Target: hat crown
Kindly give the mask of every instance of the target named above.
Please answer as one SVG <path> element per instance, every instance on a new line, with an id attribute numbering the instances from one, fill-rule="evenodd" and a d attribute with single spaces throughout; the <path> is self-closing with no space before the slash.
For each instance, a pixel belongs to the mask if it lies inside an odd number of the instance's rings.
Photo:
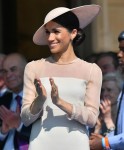
<path id="1" fill-rule="evenodd" d="M 52 10 L 47 14 L 45 18 L 44 23 L 45 24 L 50 21 L 59 16 L 62 15 L 62 14 L 67 12 L 71 10 L 70 9 L 65 7 L 59 7 L 57 8 L 56 8 Z"/>

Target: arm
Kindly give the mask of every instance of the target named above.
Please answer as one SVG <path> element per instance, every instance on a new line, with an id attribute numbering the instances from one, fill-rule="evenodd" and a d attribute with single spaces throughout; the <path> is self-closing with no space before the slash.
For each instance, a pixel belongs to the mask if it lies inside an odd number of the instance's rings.
<path id="1" fill-rule="evenodd" d="M 114 132 L 115 127 L 114 123 L 112 119 L 111 112 L 111 101 L 110 100 L 106 98 L 107 99 L 102 100 L 100 106 L 100 108 L 102 113 L 103 119 L 105 123 L 108 130 L 108 132 L 112 131 L 112 128 Z"/>
<path id="2" fill-rule="evenodd" d="M 117 148 L 123 149 L 124 147 L 124 133 L 120 134 L 119 134 L 115 136 L 112 136 L 108 137 L 109 143 L 111 148 L 114 149 L 119 149 Z"/>
<path id="3" fill-rule="evenodd" d="M 124 147 L 124 133 L 114 136 L 108 137 L 107 136 L 109 144 L 111 150 L 112 149 L 123 149 Z M 103 150 L 104 146 L 103 148 L 102 142 L 102 138 L 105 138 L 100 135 L 94 133 L 90 138 L 90 149 L 93 150 L 97 150 L 95 149 L 99 150 Z"/>
<path id="4" fill-rule="evenodd" d="M 113 132 L 115 128 L 114 122 L 113 122 L 111 114 L 111 101 L 110 100 L 106 98 L 107 99 L 102 100 L 100 106 L 101 113 L 97 121 L 97 123 L 95 127 L 94 133 L 100 134 L 100 129 L 101 131 L 103 121 L 104 121 L 107 128 L 107 133 Z"/>
<path id="5" fill-rule="evenodd" d="M 103 120 L 100 114 L 99 116 L 95 126 L 94 133 L 100 134 L 101 132 Z"/>
<path id="6" fill-rule="evenodd" d="M 96 121 L 97 118 L 99 113 L 100 95 L 102 79 L 102 74 L 100 69 L 95 65 L 93 65 L 93 70 L 91 74 L 92 74 L 88 83 L 86 89 L 85 103 L 82 103 L 82 105 L 78 104 L 75 105 L 73 104 L 68 103 L 64 100 L 59 97 L 59 93 L 58 90 L 59 90 L 55 84 L 53 79 L 50 79 L 51 86 L 52 88 L 51 92 L 51 96 L 53 103 L 59 107 L 61 109 L 66 112 L 70 119 L 74 119 L 78 121 L 83 124 L 85 124 L 91 126 L 91 127 L 95 125 Z M 97 79 L 96 77 L 97 75 Z"/>
<path id="7" fill-rule="evenodd" d="M 33 115 L 37 114 L 40 110 L 42 110 L 44 103 L 46 99 L 46 95 L 47 95 L 46 91 L 40 80 L 41 79 L 35 79 L 34 81 L 34 85 L 35 85 L 38 96 L 35 98 L 35 102 L 34 100 L 30 107 L 30 111 Z"/>
<path id="8" fill-rule="evenodd" d="M 93 67 L 91 73 L 90 78 L 87 84 L 85 97 L 84 104 L 84 105 L 80 106 L 82 105 L 77 105 L 73 106 L 73 115 L 72 113 L 73 118 L 79 121 L 80 123 L 88 125 L 89 127 L 93 127 L 96 123 L 99 113 L 100 97 L 101 88 L 102 80 L 102 73 L 98 66 L 94 64 L 93 63 Z"/>
<path id="9" fill-rule="evenodd" d="M 54 82 L 55 81 L 51 78 L 49 79 L 51 86 L 51 94 L 52 102 L 61 109 L 66 112 L 69 117 L 71 117 L 73 109 L 73 108 L 72 104 L 69 103 L 65 101 L 59 97 L 59 93 L 58 88 Z"/>
<path id="10" fill-rule="evenodd" d="M 103 119 L 108 129 L 109 129 L 113 128 L 113 132 L 114 131 L 115 126 L 112 120 L 111 115 L 111 103 L 109 99 L 104 99 L 101 103 L 100 108 L 102 113 Z M 124 144 L 124 134 L 116 135 L 118 136 L 112 136 L 114 135 L 110 136 L 109 133 L 106 138 L 107 138 L 109 143 L 109 147 L 112 149 L 116 149 L 121 148 L 121 145 L 123 148 Z M 91 150 L 94 148 L 100 150 L 99 147 L 103 148 L 102 141 L 102 140 L 105 141 L 105 138 L 104 137 L 100 137 L 100 135 L 96 134 L 92 134 L 90 138 L 90 144 Z"/>
<path id="11" fill-rule="evenodd" d="M 36 74 L 33 69 L 35 65 L 35 69 L 36 68 L 35 64 L 33 62 L 31 62 L 27 64 L 25 68 L 24 77 L 24 81 L 23 98 L 21 112 L 21 116 L 22 122 L 23 122 L 25 126 L 27 126 L 34 122 L 37 118 L 39 118 L 40 115 L 41 117 L 43 104 L 41 97 L 39 97 L 38 93 L 37 93 L 35 85 L 36 86 L 38 86 L 38 91 L 39 89 L 39 83 L 36 85 L 35 84 L 37 83 L 34 83 L 36 78 Z M 39 81 L 38 79 L 37 82 L 39 82 Z M 32 65 L 34 64 L 34 66 Z"/>

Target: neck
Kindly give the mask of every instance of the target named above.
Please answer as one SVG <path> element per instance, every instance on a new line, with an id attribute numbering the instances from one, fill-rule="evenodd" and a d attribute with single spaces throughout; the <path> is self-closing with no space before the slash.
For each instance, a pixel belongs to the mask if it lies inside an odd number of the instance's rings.
<path id="1" fill-rule="evenodd" d="M 10 89 L 13 93 L 18 94 L 23 90 L 23 86 L 21 85 L 22 86 L 12 89 Z"/>
<path id="2" fill-rule="evenodd" d="M 77 57 L 75 54 L 73 49 L 71 49 L 66 51 L 62 53 L 60 53 L 52 54 L 52 56 L 53 60 L 57 63 L 67 63 L 72 61 L 76 59 Z"/>

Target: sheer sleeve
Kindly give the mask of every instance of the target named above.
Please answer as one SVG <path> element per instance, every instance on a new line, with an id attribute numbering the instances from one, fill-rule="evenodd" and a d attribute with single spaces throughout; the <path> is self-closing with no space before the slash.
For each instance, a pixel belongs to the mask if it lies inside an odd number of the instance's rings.
<path id="1" fill-rule="evenodd" d="M 89 126 L 92 127 L 95 125 L 99 114 L 100 97 L 100 96 L 102 80 L 102 73 L 100 69 L 96 64 L 92 64 L 92 67 L 90 77 L 88 82 L 87 85 L 85 97 L 84 103 L 82 105 L 78 104 L 73 105 L 73 111 L 71 119 L 73 119 L 77 120 L 81 123 Z"/>
<path id="2" fill-rule="evenodd" d="M 35 115 L 31 114 L 30 109 L 30 107 L 33 102 L 37 97 L 36 89 L 35 88 L 34 84 L 34 80 L 36 77 L 37 76 L 35 71 L 32 69 L 34 69 L 34 65 L 36 69 L 36 64 L 34 64 L 34 61 L 33 61 L 29 63 L 28 63 L 25 68 L 24 75 L 24 81 L 23 96 L 22 106 L 21 110 L 21 114 L 22 122 L 23 122 L 25 126 L 27 126 L 31 124 L 33 122 L 40 116 L 41 116 L 42 112 L 42 110 L 37 114 Z"/>

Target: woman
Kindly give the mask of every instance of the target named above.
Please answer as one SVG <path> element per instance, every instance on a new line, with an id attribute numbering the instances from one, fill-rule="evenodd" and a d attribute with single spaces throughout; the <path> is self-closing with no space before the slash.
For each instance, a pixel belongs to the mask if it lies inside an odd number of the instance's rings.
<path id="1" fill-rule="evenodd" d="M 73 46 L 80 44 L 84 39 L 84 35 L 81 30 L 92 21 L 99 12 L 100 7 L 96 5 L 91 5 L 89 6 L 83 6 L 71 9 L 63 7 L 56 8 L 49 12 L 46 17 L 43 25 L 38 29 L 34 35 L 33 40 L 35 44 L 40 45 L 48 45 L 51 53 L 51 56 L 45 59 L 29 62 L 25 69 L 24 80 L 24 91 L 23 104 L 21 114 L 22 119 L 25 125 L 27 126 L 33 122 L 33 125 L 30 140 L 29 150 L 35 150 L 33 149 L 42 150 L 40 149 L 47 150 L 83 150 L 81 149 L 89 150 L 89 145 L 88 132 L 85 126 L 94 126 L 96 122 L 99 112 L 100 97 L 100 93 L 102 78 L 102 74 L 100 68 L 95 64 L 88 63 L 80 59 L 75 55 Z"/>
<path id="2" fill-rule="evenodd" d="M 112 119 L 115 124 L 115 122 L 117 113 L 118 97 L 122 89 L 123 80 L 120 73 L 119 72 L 115 73 L 117 72 L 113 73 L 108 73 L 103 76 L 102 86 L 101 91 L 101 99 L 104 100 L 107 98 L 108 99 L 111 101 L 111 109 Z"/>

